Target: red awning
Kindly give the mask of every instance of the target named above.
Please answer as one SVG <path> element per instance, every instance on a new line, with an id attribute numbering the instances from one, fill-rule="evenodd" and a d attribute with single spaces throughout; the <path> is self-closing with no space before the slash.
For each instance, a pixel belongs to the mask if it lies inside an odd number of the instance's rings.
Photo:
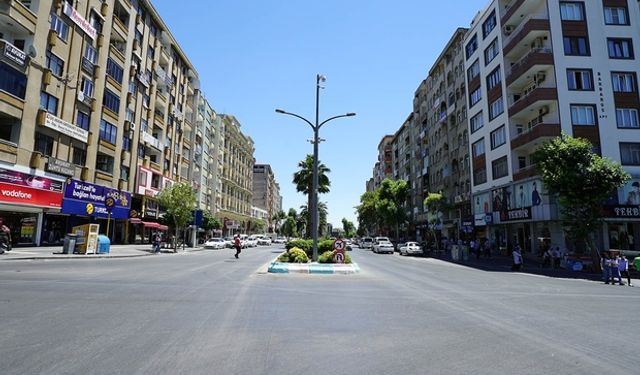
<path id="1" fill-rule="evenodd" d="M 129 219 L 132 224 L 139 224 L 141 223 L 141 219 L 137 218 L 131 218 Z"/>
<path id="2" fill-rule="evenodd" d="M 162 231 L 166 231 L 168 230 L 168 226 L 164 225 L 160 225 L 159 224 L 158 229 Z"/>
<path id="3" fill-rule="evenodd" d="M 153 222 L 149 222 L 141 221 L 141 225 L 142 223 L 144 227 L 155 228 L 159 228 L 161 225 L 159 223 Z"/>

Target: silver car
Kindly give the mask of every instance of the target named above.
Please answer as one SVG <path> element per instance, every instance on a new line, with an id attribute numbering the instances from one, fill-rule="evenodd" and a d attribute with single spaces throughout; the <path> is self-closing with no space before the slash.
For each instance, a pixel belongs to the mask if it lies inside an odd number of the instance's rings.
<path id="1" fill-rule="evenodd" d="M 424 253 L 420 245 L 416 242 L 407 242 L 407 243 L 400 247 L 399 252 L 400 250 L 400 255 L 412 255 L 420 254 Z"/>
<path id="2" fill-rule="evenodd" d="M 378 253 L 386 253 L 393 254 L 394 252 L 394 246 L 390 241 L 386 241 L 382 240 L 384 241 L 379 241 L 373 245 L 373 252 Z"/>

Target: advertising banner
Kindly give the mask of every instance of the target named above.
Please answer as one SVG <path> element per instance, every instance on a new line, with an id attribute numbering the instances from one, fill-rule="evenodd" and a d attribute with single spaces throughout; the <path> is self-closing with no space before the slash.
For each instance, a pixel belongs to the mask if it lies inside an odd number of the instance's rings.
<path id="1" fill-rule="evenodd" d="M 62 201 L 62 194 L 58 192 L 36 189 L 25 186 L 15 185 L 0 182 L 0 202 L 34 206 L 49 207 L 60 208 Z"/>
<path id="2" fill-rule="evenodd" d="M 131 193 L 121 191 L 112 188 L 72 179 L 65 189 L 62 204 L 62 213 L 108 218 L 108 212 L 105 203 L 107 197 L 112 197 L 115 201 L 111 214 L 111 218 L 122 219 L 128 219 L 131 205 Z"/>
<path id="3" fill-rule="evenodd" d="M 0 168 L 0 182 L 29 187 L 34 189 L 43 190 L 62 193 L 63 182 L 50 179 L 45 177 L 37 176 L 16 171 Z"/>

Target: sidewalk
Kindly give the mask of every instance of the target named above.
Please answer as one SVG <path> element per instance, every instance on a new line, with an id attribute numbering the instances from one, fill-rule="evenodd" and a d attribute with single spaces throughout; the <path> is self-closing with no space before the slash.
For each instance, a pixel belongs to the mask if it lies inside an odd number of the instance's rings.
<path id="1" fill-rule="evenodd" d="M 110 253 L 102 254 L 61 254 L 62 246 L 22 247 L 15 248 L 10 251 L 0 255 L 0 261 L 17 260 L 55 259 L 77 259 L 114 258 L 137 257 L 155 255 L 152 251 L 152 246 L 149 244 L 131 244 L 129 245 L 112 245 L 110 248 Z M 195 248 L 180 248 L 177 253 L 189 252 L 203 250 L 202 246 Z M 172 249 L 161 249 L 161 255 L 167 255 L 174 254 Z"/>

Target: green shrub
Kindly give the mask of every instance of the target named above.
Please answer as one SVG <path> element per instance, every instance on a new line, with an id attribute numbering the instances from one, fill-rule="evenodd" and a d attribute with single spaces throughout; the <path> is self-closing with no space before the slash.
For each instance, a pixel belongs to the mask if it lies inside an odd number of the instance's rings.
<path id="1" fill-rule="evenodd" d="M 293 247 L 283 254 L 278 257 L 278 262 L 291 263 L 309 263 L 309 258 L 304 250 L 296 247 Z"/>
<path id="2" fill-rule="evenodd" d="M 301 249 L 307 253 L 308 255 L 312 248 L 312 244 L 313 246 L 312 240 L 307 240 L 297 239 L 299 240 L 294 240 L 290 241 L 285 244 L 285 248 L 288 250 L 292 248 L 297 248 Z"/>
<path id="3" fill-rule="evenodd" d="M 326 251 L 321 254 L 318 258 L 318 262 L 321 263 L 334 263 L 334 257 L 336 250 L 331 250 L 333 251 Z M 349 254 L 345 253 L 345 259 L 344 263 L 347 264 L 351 264 L 352 260 Z"/>
<path id="4" fill-rule="evenodd" d="M 328 251 L 332 251 L 333 249 L 333 240 L 327 239 L 329 240 L 323 240 L 318 243 L 318 253 L 321 254 L 322 254 Z"/>

